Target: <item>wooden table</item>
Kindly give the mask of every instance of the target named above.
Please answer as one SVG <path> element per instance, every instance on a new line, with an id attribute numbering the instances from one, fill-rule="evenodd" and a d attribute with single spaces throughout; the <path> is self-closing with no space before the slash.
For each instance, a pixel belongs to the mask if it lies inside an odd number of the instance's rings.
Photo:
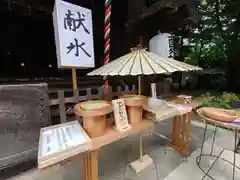
<path id="1" fill-rule="evenodd" d="M 116 141 L 128 136 L 134 133 L 138 133 L 143 130 L 148 128 L 156 124 L 155 122 L 147 118 L 143 118 L 143 119 L 140 124 L 134 127 L 130 130 L 126 132 L 120 132 L 113 128 L 108 129 L 107 133 L 103 136 L 97 138 L 93 138 L 92 141 L 92 149 L 84 155 L 84 159 L 85 175 L 84 180 L 98 180 L 98 150 L 102 147 Z M 174 117 L 173 128 L 173 137 L 171 146 L 175 148 L 179 151 L 185 154 L 188 154 L 189 138 L 190 138 L 191 128 L 190 129 L 191 124 L 191 120 L 190 115 L 192 108 L 190 107 L 186 108 L 184 112 L 183 110 L 175 119 Z M 183 120 L 181 124 L 181 122 L 180 117 L 182 117 Z M 186 121 L 187 116 L 188 117 L 188 121 Z M 184 136 L 185 134 L 185 138 L 181 138 Z"/>
<path id="2" fill-rule="evenodd" d="M 184 112 L 180 112 L 179 116 L 174 117 L 173 121 L 172 140 L 171 144 L 169 145 L 172 147 L 183 154 L 188 156 L 189 154 L 190 156 L 189 147 L 189 143 L 191 132 L 191 114 L 192 110 L 197 108 L 198 107 L 202 104 L 202 101 L 196 99 L 192 101 L 192 103 L 184 105 L 184 106 L 189 108 Z"/>
<path id="3" fill-rule="evenodd" d="M 190 155 L 190 152 L 188 151 L 189 147 L 189 143 L 191 131 L 191 112 L 187 113 L 182 116 L 178 116 L 174 117 L 173 122 L 172 139 L 170 146 L 177 150 L 177 151 L 182 153 L 185 155 Z"/>
<path id="4" fill-rule="evenodd" d="M 147 118 L 143 118 L 142 122 L 130 130 L 126 132 L 120 132 L 113 128 L 109 128 L 106 134 L 103 136 L 97 138 L 93 138 L 92 141 L 92 150 L 84 155 L 84 164 L 85 170 L 84 174 L 85 174 L 84 180 L 98 180 L 98 150 L 102 147 L 116 141 L 135 133 L 137 133 L 154 125 L 155 123 L 151 120 Z"/>
<path id="5" fill-rule="evenodd" d="M 188 104 L 184 104 L 184 106 L 189 108 L 191 108 L 184 112 L 180 112 L 179 116 L 174 117 L 173 120 L 172 140 L 172 141 L 170 145 L 172 147 L 183 154 L 188 156 L 191 153 L 188 151 L 189 147 L 189 143 L 191 132 L 191 112 L 201 105 L 202 105 L 202 101 L 199 99 L 193 99 L 192 103 Z M 174 100 L 168 102 L 173 103 L 174 103 Z"/>

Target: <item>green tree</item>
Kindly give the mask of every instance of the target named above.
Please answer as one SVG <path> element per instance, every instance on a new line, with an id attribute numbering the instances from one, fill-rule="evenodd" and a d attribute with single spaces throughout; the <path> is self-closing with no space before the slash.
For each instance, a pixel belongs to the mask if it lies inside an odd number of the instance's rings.
<path id="1" fill-rule="evenodd" d="M 188 32 L 181 35 L 187 42 L 181 50 L 185 52 L 185 61 L 192 64 L 197 64 L 203 67 L 220 67 L 225 66 L 229 58 L 228 54 L 232 53 L 228 53 L 230 45 L 232 44 L 232 40 L 238 39 L 239 33 L 239 18 L 240 0 L 234 0 L 230 1 L 226 0 L 206 0 L 207 4 L 199 4 L 197 9 L 199 14 L 199 24 L 197 28 L 188 28 Z"/>
<path id="2" fill-rule="evenodd" d="M 181 37 L 183 41 L 179 41 L 180 46 L 176 46 L 180 52 L 178 55 L 178 59 L 194 65 L 198 65 L 205 68 L 210 68 L 214 67 L 227 68 L 228 72 L 228 77 L 229 87 L 240 87 L 240 59 L 239 61 L 240 53 L 240 0 L 206 0 L 207 4 L 199 4 L 197 9 L 199 14 L 199 23 L 197 27 L 187 27 L 185 30 L 181 29 L 174 34 Z"/>

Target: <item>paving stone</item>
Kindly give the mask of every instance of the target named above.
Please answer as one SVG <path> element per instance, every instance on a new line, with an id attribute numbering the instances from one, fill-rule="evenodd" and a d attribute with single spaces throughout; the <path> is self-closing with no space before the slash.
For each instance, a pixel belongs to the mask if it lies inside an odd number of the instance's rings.
<path id="1" fill-rule="evenodd" d="M 102 180 L 166 180 L 199 180 L 205 175 L 199 168 L 196 163 L 196 159 L 199 155 L 200 151 L 197 148 L 201 147 L 202 139 L 204 130 L 201 124 L 192 126 L 192 132 L 190 144 L 190 148 L 193 153 L 190 157 L 186 158 L 177 152 L 167 148 L 168 141 L 167 138 L 171 140 L 171 121 L 159 125 L 154 128 L 150 128 L 142 133 L 143 141 L 143 150 L 144 154 L 148 154 L 154 161 L 154 165 L 150 166 L 138 174 L 136 174 L 129 166 L 129 164 L 139 158 L 139 135 L 133 135 L 114 143 L 101 148 L 99 155 L 99 179 Z M 83 161 L 82 156 L 78 158 L 74 157 L 69 164 L 64 164 L 62 169 L 58 166 L 52 168 L 41 172 L 35 169 L 22 174 L 11 180 L 53 180 L 57 179 L 62 180 L 78 180 L 83 178 Z M 232 135 L 227 132 L 221 132 L 217 134 L 216 142 L 216 146 L 214 149 L 214 153 L 218 154 L 221 150 L 221 145 L 225 146 L 228 143 L 224 142 L 229 140 L 225 137 Z M 209 129 L 207 133 L 207 141 L 205 144 L 204 153 L 209 153 L 211 150 L 211 143 L 212 129 Z M 200 165 L 205 171 L 209 167 L 215 158 L 203 157 Z M 153 134 L 155 131 L 168 137 L 163 139 Z M 229 154 L 224 152 L 222 156 L 228 156 L 225 158 L 231 158 Z M 216 171 L 215 169 L 210 173 L 214 173 L 218 171 L 216 165 Z M 230 172 L 230 171 L 227 167 L 225 171 Z"/>
<path id="2" fill-rule="evenodd" d="M 150 154 L 150 155 L 154 161 L 155 165 L 156 165 L 159 178 L 159 180 L 163 179 L 174 169 L 180 164 L 181 164 L 183 160 L 183 156 L 177 152 L 164 146 L 161 146 L 161 147 L 151 153 Z"/>
<path id="3" fill-rule="evenodd" d="M 199 180 L 205 177 L 204 179 L 212 179 L 208 177 L 206 177 L 204 172 L 208 172 L 208 169 L 209 171 L 209 175 L 213 177 L 218 180 L 228 180 L 232 178 L 232 166 L 228 163 L 225 162 L 221 160 L 217 160 L 212 169 L 209 169 L 214 162 L 217 158 L 208 156 L 203 156 L 201 160 L 200 166 L 202 170 L 197 166 L 196 161 L 196 160 L 200 153 L 200 149 L 198 149 L 186 160 L 188 161 L 184 163 L 179 166 L 166 177 L 165 180 L 173 180 L 177 178 L 177 179 L 182 180 L 193 180 L 191 179 Z M 223 152 L 220 158 L 224 158 L 231 162 L 233 161 L 233 152 L 228 150 L 224 150 L 223 148 L 216 145 L 215 145 L 213 150 L 213 154 L 218 156 L 222 150 Z M 203 154 L 208 154 L 211 152 L 212 144 L 212 139 L 210 139 L 205 142 L 204 147 Z M 224 145 L 224 140 L 228 140 L 224 138 L 222 138 L 226 136 L 225 132 L 221 135 L 216 137 L 216 141 L 220 142 L 221 141 Z M 236 170 L 235 179 L 236 180 L 240 179 L 240 174 L 239 170 Z M 240 156 L 238 153 L 236 159 L 236 164 L 239 165 L 240 163 Z M 190 170 L 188 171 L 185 170 Z"/>

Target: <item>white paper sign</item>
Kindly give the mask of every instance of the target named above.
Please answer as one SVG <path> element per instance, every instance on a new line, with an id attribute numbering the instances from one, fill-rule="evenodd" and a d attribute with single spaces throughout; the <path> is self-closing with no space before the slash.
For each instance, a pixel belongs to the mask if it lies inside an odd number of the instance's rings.
<path id="1" fill-rule="evenodd" d="M 41 129 L 40 136 L 38 158 L 38 165 L 40 169 L 50 166 L 50 165 L 58 163 L 88 150 L 91 148 L 91 141 L 83 129 L 77 121 L 74 121 L 66 123 L 57 125 L 44 128 Z"/>
<path id="2" fill-rule="evenodd" d="M 55 38 L 56 48 L 57 52 L 58 66 L 59 68 L 66 67 L 89 68 L 95 67 L 94 60 L 94 49 L 93 40 L 92 19 L 92 15 L 91 10 L 66 2 L 60 0 L 56 0 L 53 12 L 53 19 Z"/>
<path id="3" fill-rule="evenodd" d="M 115 123 L 117 130 L 121 131 L 125 131 L 130 129 L 131 127 L 128 122 L 128 118 L 126 110 L 126 105 L 125 107 L 124 99 L 117 99 L 112 101 L 114 114 L 115 122 Z"/>
<path id="4" fill-rule="evenodd" d="M 45 156 L 58 152 L 60 152 L 67 149 L 78 145 L 83 144 L 87 141 L 85 137 L 81 131 L 79 124 L 75 123 L 74 124 L 70 124 L 62 127 L 60 127 L 43 132 L 42 136 L 43 140 L 43 144 L 41 154 L 41 156 Z"/>

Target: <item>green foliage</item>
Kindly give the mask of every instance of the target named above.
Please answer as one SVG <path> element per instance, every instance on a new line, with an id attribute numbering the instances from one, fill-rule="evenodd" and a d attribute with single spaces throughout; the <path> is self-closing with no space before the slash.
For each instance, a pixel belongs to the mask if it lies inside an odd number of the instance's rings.
<path id="1" fill-rule="evenodd" d="M 191 27 L 184 31 L 183 29 L 178 31 L 178 36 L 180 36 L 187 42 L 182 44 L 183 47 L 179 49 L 184 61 L 187 63 L 194 65 L 198 65 L 205 68 L 209 68 L 222 67 L 226 68 L 227 63 L 233 58 L 230 56 L 235 56 L 240 57 L 235 53 L 239 52 L 240 40 L 240 0 L 206 0 L 207 4 L 199 4 L 197 9 L 199 16 L 199 23 L 198 27 Z"/>
<path id="2" fill-rule="evenodd" d="M 207 94 L 202 95 L 203 101 L 203 105 L 201 106 L 206 107 L 214 107 L 218 108 L 231 109 L 231 104 L 233 101 L 240 100 L 240 98 L 234 93 L 230 93 L 224 92 L 223 94 L 219 96 L 215 96 L 210 93 L 205 93 Z"/>

